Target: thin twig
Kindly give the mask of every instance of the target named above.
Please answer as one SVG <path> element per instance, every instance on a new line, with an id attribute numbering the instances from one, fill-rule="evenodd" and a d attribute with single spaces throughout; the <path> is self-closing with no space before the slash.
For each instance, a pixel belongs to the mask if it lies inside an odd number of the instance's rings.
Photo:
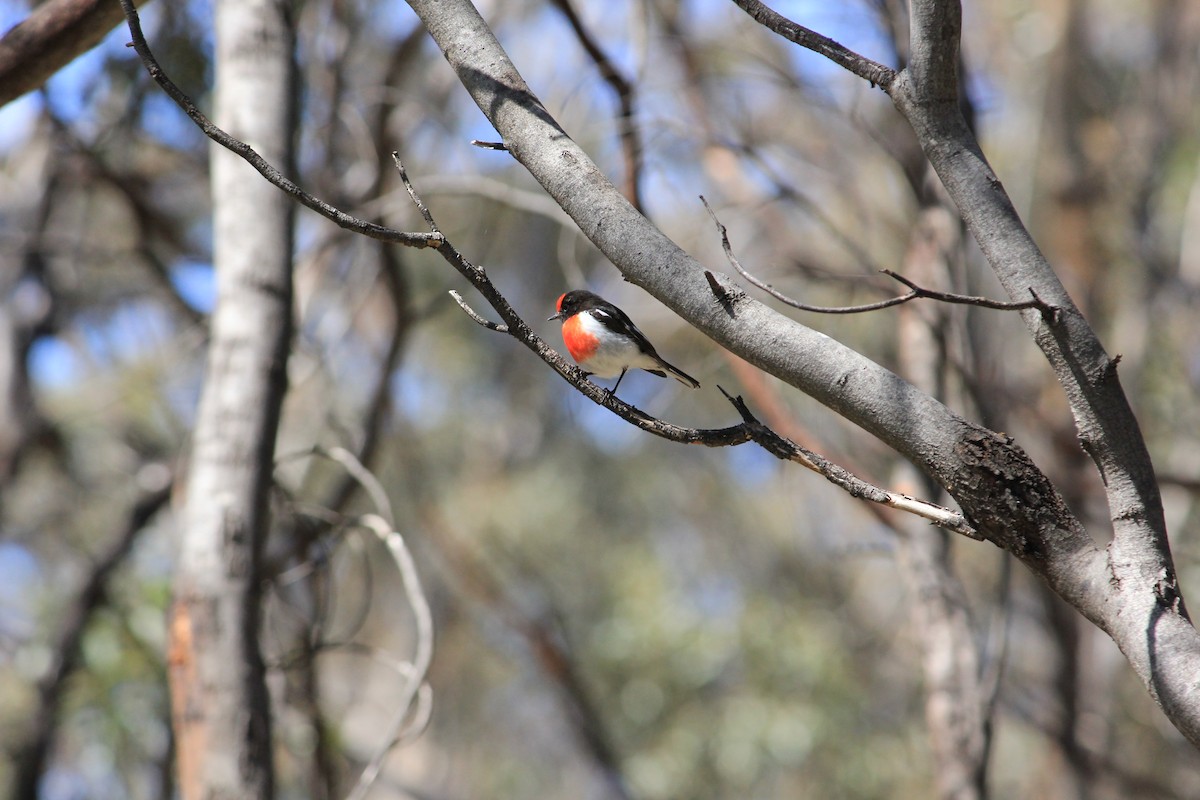
<path id="1" fill-rule="evenodd" d="M 405 715 L 403 724 L 393 741 L 392 748 L 404 744 L 422 733 L 431 719 L 433 692 L 428 682 L 421 682 L 415 697 L 415 705 L 409 703 L 409 713 Z M 399 660 L 385 651 L 356 642 L 322 642 L 316 646 L 315 650 L 337 650 L 367 652 L 375 661 L 398 673 L 407 680 L 412 679 L 417 673 L 413 664 Z"/>
<path id="2" fill-rule="evenodd" d="M 893 278 L 909 287 L 917 298 L 926 298 L 948 303 L 969 305 L 998 310 L 1014 310 L 1037 309 L 1046 321 L 1054 322 L 1058 320 L 1059 308 L 1044 301 L 1039 297 L 1034 289 L 1030 288 L 1031 301 L 998 301 L 983 297 L 942 292 L 921 287 L 909 279 L 891 270 L 884 269 L 880 272 Z"/>
<path id="3" fill-rule="evenodd" d="M 393 161 L 403 182 L 412 200 L 417 207 L 424 220 L 432 232 L 440 234 L 440 231 L 431 213 L 428 208 L 418 195 L 409 178 L 406 170 L 399 156 L 399 152 L 393 151 L 392 154 Z"/>
<path id="4" fill-rule="evenodd" d="M 469 317 L 478 324 L 490 330 L 502 333 L 508 333 L 508 327 L 502 324 L 496 323 L 485 318 L 472 308 L 462 297 L 456 290 L 449 290 L 449 294 Z"/>
<path id="5" fill-rule="evenodd" d="M 718 230 L 724 252 L 728 261 L 740 275 L 757 288 L 766 292 L 779 301 L 800 310 L 822 313 L 835 313 L 846 314 L 877 310 L 900 304 L 918 296 L 914 291 L 906 295 L 875 303 L 858 306 L 835 308 L 808 305 L 795 300 L 780 292 L 769 284 L 758 279 L 744 268 L 732 250 L 726 226 L 721 222 L 705 197 L 701 194 L 700 198 Z"/>
<path id="6" fill-rule="evenodd" d="M 484 149 L 488 149 L 507 152 L 509 149 L 507 145 L 502 142 L 490 142 L 476 139 L 472 139 L 469 143 L 474 146 Z"/>
<path id="7" fill-rule="evenodd" d="M 391 521 L 393 516 L 390 502 L 380 482 L 351 452 L 342 448 L 317 448 L 312 449 L 311 453 L 336 461 L 362 486 L 377 508 L 378 513 L 362 515 L 356 523 L 374 532 L 387 547 L 400 573 L 416 626 L 416 651 L 411 664 L 403 664 L 400 670 L 405 679 L 395 713 L 384 738 L 364 770 L 348 800 L 362 800 L 373 785 L 388 755 L 398 743 L 419 734 L 430 718 L 431 691 L 424 683 L 432 660 L 434 636 L 432 614 L 414 560 L 403 538 Z"/>
<path id="8" fill-rule="evenodd" d="M 389 753 L 413 725 L 423 727 L 428 718 L 427 712 L 421 713 L 419 693 L 432 660 L 433 648 L 433 628 L 432 615 L 419 579 L 415 564 L 402 536 L 379 515 L 369 514 L 359 519 L 360 524 L 374 532 L 386 545 L 401 573 L 408 601 L 413 612 L 417 630 L 417 644 L 411 672 L 407 675 L 397 706 L 397 710 L 381 744 L 361 775 L 348 800 L 362 800 L 373 785 Z M 414 700 L 418 701 L 418 708 L 413 708 Z"/>
<path id="9" fill-rule="evenodd" d="M 726 227 L 719 219 L 705 197 L 699 196 L 717 228 L 726 258 L 738 273 L 750 283 L 790 307 L 809 312 L 828 314 L 856 314 L 884 309 L 922 298 L 953 304 L 969 305 L 998 310 L 1016 310 L 1037 309 L 1048 322 L 1056 322 L 1060 309 L 1042 300 L 1031 288 L 1032 299 L 1028 301 L 1000 301 L 982 297 L 957 294 L 923 288 L 907 278 L 889 269 L 879 271 L 911 288 L 908 293 L 878 302 L 853 306 L 815 306 L 798 301 L 780 292 L 769 284 L 759 279 L 746 270 L 733 252 Z"/>
<path id="10" fill-rule="evenodd" d="M 798 24 L 774 11 L 757 0 L 734 0 L 732 1 L 760 24 L 793 43 L 824 56 L 854 74 L 887 91 L 897 76 L 897 71 L 852 51 L 835 41 Z"/>
<path id="11" fill-rule="evenodd" d="M 878 487 L 859 478 L 844 468 L 780 435 L 756 418 L 740 396 L 734 398 L 719 385 L 718 388 L 740 414 L 751 440 L 778 458 L 796 463 L 821 475 L 853 496 L 919 516 L 949 530 L 979 540 L 984 539 L 966 520 L 961 513 L 932 503 Z"/>
<path id="12" fill-rule="evenodd" d="M 860 264 L 876 266 L 874 259 L 861 242 L 861 238 L 846 230 L 814 199 L 801 188 L 788 182 L 780 173 L 772 159 L 762 153 L 763 146 L 756 142 L 739 142 L 729 146 L 753 163 L 755 167 L 771 185 L 776 197 L 794 205 L 817 223 L 854 259 Z M 854 225 L 858 220 L 852 219 L 849 224 Z"/>
<path id="13" fill-rule="evenodd" d="M 340 464 L 355 481 L 366 491 L 377 511 L 391 527 L 395 527 L 395 518 L 390 501 L 382 484 L 370 470 L 366 468 L 356 455 L 341 446 L 327 449 L 318 446 L 313 448 L 314 453 L 323 456 Z"/>
<path id="14" fill-rule="evenodd" d="M 179 107 L 187 114 L 206 136 L 244 159 L 270 182 L 298 201 L 341 227 L 373 238 L 417 248 L 437 247 L 443 239 L 441 232 L 415 233 L 399 231 L 360 219 L 344 212 L 306 192 L 280 172 L 249 145 L 228 134 L 205 116 L 188 96 L 173 83 L 161 68 L 144 38 L 138 14 L 131 0 L 120 0 L 132 38 L 131 45 L 140 57 L 150 76 Z"/>
<path id="15" fill-rule="evenodd" d="M 318 445 L 309 448 L 277 456 L 276 461 L 277 466 L 299 459 L 315 455 L 335 462 L 341 465 L 351 477 L 364 489 L 374 505 L 377 513 L 385 518 L 389 524 L 394 525 L 394 516 L 390 502 L 385 490 L 380 482 L 363 464 L 356 455 L 342 447 L 325 448 Z"/>

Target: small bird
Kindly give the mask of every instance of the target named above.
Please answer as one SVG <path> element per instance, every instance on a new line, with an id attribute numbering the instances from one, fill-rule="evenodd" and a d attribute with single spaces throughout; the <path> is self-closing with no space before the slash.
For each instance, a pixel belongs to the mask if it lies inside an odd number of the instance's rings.
<path id="1" fill-rule="evenodd" d="M 547 320 L 563 319 L 562 336 L 570 355 L 588 374 L 603 378 L 619 377 L 609 393 L 614 394 L 628 369 L 639 368 L 661 377 L 671 374 L 675 379 L 691 388 L 699 388 L 699 382 L 662 358 L 645 336 L 622 310 L 593 293 L 585 290 L 574 290 L 559 296 L 556 305 L 557 313 Z"/>

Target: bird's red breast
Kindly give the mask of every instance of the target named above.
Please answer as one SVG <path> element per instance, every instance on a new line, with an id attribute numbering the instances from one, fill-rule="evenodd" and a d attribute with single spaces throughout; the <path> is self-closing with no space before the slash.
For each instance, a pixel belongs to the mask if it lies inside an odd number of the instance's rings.
<path id="1" fill-rule="evenodd" d="M 600 344 L 600 338 L 586 330 L 581 318 L 584 312 L 573 315 L 565 320 L 562 326 L 562 336 L 565 344 L 573 359 L 578 363 L 582 363 L 589 359 L 596 351 Z"/>

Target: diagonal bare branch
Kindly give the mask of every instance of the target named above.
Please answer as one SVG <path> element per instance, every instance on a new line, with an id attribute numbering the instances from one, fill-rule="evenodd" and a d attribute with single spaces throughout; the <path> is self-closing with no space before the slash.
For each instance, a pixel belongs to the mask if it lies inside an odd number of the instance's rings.
<path id="1" fill-rule="evenodd" d="M 140 20 L 132 0 L 120 0 L 132 38 L 131 45 L 142 60 L 149 74 L 163 90 L 209 138 L 244 159 L 269 181 L 302 204 L 343 228 L 377 239 L 417 248 L 436 247 L 442 239 L 441 233 L 408 233 L 385 227 L 353 216 L 310 194 L 286 177 L 249 145 L 233 137 L 212 122 L 176 84 L 163 71 L 145 40 L 140 24 Z"/>
<path id="2" fill-rule="evenodd" d="M 757 0 L 733 0 L 733 2 L 760 24 L 788 40 L 825 57 L 854 74 L 887 91 L 897 74 L 895 70 L 852 51 L 835 41 L 784 17 Z"/>

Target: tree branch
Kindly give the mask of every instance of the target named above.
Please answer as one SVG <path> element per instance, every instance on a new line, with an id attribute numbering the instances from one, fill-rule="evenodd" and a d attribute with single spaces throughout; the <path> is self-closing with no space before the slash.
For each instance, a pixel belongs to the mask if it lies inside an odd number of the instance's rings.
<path id="1" fill-rule="evenodd" d="M 440 233 L 409 233 L 395 230 L 352 216 L 309 194 L 285 176 L 250 146 L 230 135 L 216 125 L 197 108 L 191 99 L 176 86 L 161 68 L 146 42 L 141 29 L 139 16 L 131 0 L 120 0 L 132 38 L 131 44 L 145 65 L 149 74 L 164 91 L 210 139 L 241 157 L 269 181 L 302 204 L 343 228 L 377 239 L 416 248 L 436 247 L 442 238 Z"/>
<path id="2" fill-rule="evenodd" d="M 914 128 L 929 159 L 980 246 L 983 255 L 1013 299 L 1032 292 L 1059 310 L 1058 325 L 1046 325 L 1038 315 L 1024 317 L 1034 339 L 1047 358 L 1070 401 L 1083 447 L 1095 461 L 1104 479 L 1118 546 L 1141 550 L 1138 559 L 1148 558 L 1174 578 L 1157 484 L 1140 429 L 1117 378 L 1114 359 L 1108 355 L 1028 232 L 962 116 L 957 103 L 945 99 L 957 86 L 956 63 L 959 15 L 957 2 L 924 0 L 913 5 L 913 62 L 890 91 L 897 108 Z"/>
<path id="3" fill-rule="evenodd" d="M 950 293 L 927 289 L 891 270 L 883 268 L 880 272 L 908 286 L 911 291 L 903 295 L 874 303 L 853 306 L 833 307 L 809 305 L 789 297 L 747 271 L 734 254 L 729 240 L 727 230 L 705 198 L 701 196 L 701 200 L 716 225 L 726 258 L 739 274 L 753 285 L 789 306 L 803 311 L 828 314 L 854 314 L 880 310 L 903 304 L 916 299 L 932 299 L 951 304 L 971 305 L 996 310 L 1019 310 L 1037 308 L 1046 320 L 1051 322 L 1057 319 L 1057 309 L 1042 301 L 1031 288 L 1033 300 L 1018 302 L 995 301 L 988 298 Z"/>
<path id="4" fill-rule="evenodd" d="M 1059 311 L 1052 325 L 1035 312 L 1021 315 L 1063 388 L 1073 413 L 1082 448 L 1089 454 L 1103 479 L 1114 535 L 1105 555 L 1098 553 L 1081 529 L 1069 546 L 1053 535 L 1037 544 L 1045 552 L 1037 569 L 1060 595 L 1112 636 L 1173 723 L 1194 744 L 1200 747 L 1200 706 L 1193 677 L 1200 658 L 1200 637 L 1188 618 L 1171 555 L 1158 485 L 1146 445 L 1116 372 L 1117 359 L 1109 356 L 1028 232 L 964 118 L 957 98 L 961 9 L 959 0 L 912 0 L 909 66 L 882 85 L 913 129 L 925 153 L 999 281 L 1013 300 L 1032 294 Z M 853 60 L 840 53 L 842 66 L 874 83 Z M 955 497 L 968 511 L 972 505 L 959 490 Z M 775 20 L 773 29 L 788 37 L 787 26 Z M 759 4 L 735 0 L 741 6 Z"/>
<path id="5" fill-rule="evenodd" d="M 733 2 L 760 24 L 788 40 L 825 57 L 854 74 L 887 91 L 890 85 L 897 75 L 896 71 L 887 66 L 871 60 L 852 51 L 835 41 L 798 24 L 774 11 L 757 0 L 733 0 Z"/>
<path id="6" fill-rule="evenodd" d="M 384 519 L 380 514 L 392 515 L 385 491 L 377 480 L 349 451 L 336 447 L 327 455 L 343 465 L 375 501 L 380 513 L 362 516 L 358 522 L 376 534 L 388 549 L 400 573 L 416 627 L 416 651 L 409 666 L 393 718 L 379 747 L 364 770 L 349 799 L 360 800 L 369 792 L 391 750 L 401 741 L 415 735 L 428 723 L 431 700 L 431 690 L 424 683 L 433 657 L 434 636 L 432 614 L 411 554 L 402 536 L 388 519 Z"/>
<path id="7" fill-rule="evenodd" d="M 569 0 L 551 0 L 552 4 L 564 15 L 580 43 L 616 96 L 619 106 L 617 120 L 618 132 L 625 163 L 625 195 L 633 206 L 645 214 L 641 197 L 642 146 L 635 120 L 636 89 L 634 85 L 623 75 L 587 29 Z"/>
<path id="8" fill-rule="evenodd" d="M 80 592 L 64 614 L 50 668 L 38 683 L 38 706 L 30 718 L 26 741 L 21 744 L 12 760 L 11 796 L 15 798 L 33 798 L 39 796 L 39 788 L 58 722 L 59 711 L 66 697 L 65 685 L 81 662 L 83 637 L 88 624 L 108 602 L 109 581 L 119 566 L 124 563 L 138 536 L 150 521 L 169 502 L 172 482 L 168 473 L 159 486 L 145 493 L 130 510 L 124 529 L 104 554 L 94 564 Z"/>
<path id="9" fill-rule="evenodd" d="M 0 107 L 43 84 L 48 78 L 76 57 L 98 44 L 122 19 L 117 6 L 109 0 L 49 0 L 35 8 L 27 18 L 4 34 L 0 41 Z"/>
<path id="10" fill-rule="evenodd" d="M 1051 363 L 1075 388 L 1069 393 L 1086 440 L 1097 439 L 1096 459 L 1109 482 L 1110 503 L 1120 536 L 1110 552 L 1099 549 L 1056 488 L 1012 439 L 968 422 L 932 398 L 849 348 L 755 303 L 732 284 L 711 289 L 704 269 L 633 209 L 554 120 L 529 89 L 475 9 L 465 0 L 409 0 L 469 93 L 507 143 L 510 150 L 622 273 L 726 348 L 803 391 L 900 451 L 951 493 L 979 532 L 1046 579 L 1057 593 L 1112 635 L 1177 727 L 1195 743 L 1200 743 L 1200 703 L 1194 700 L 1194 665 L 1200 662 L 1200 639 L 1182 612 L 1179 591 L 1161 530 L 1161 509 L 1141 438 L 1108 358 L 1101 350 L 1068 346 L 1095 339 L 1039 253 L 1020 244 L 1029 237 L 1013 213 L 996 207 L 999 183 L 983 163 L 954 101 L 946 102 L 940 86 L 926 108 L 918 108 L 910 72 L 899 73 L 886 87 L 899 109 L 909 111 L 928 155 L 994 267 L 999 260 L 1009 296 L 1025 295 L 1032 286 L 1043 300 L 1064 310 L 1060 325 L 1045 325 L 1036 311 L 1022 312 L 1046 351 L 1061 353 Z M 922 32 L 928 3 L 915 2 L 914 29 Z M 1127 540 L 1143 543 L 1146 552 L 1128 551 Z M 1103 403 L 1116 404 L 1114 415 L 1104 414 Z M 1091 383 L 1101 392 L 1082 391 Z"/>
<path id="11" fill-rule="evenodd" d="M 1104 566 L 1103 585 L 1114 588 L 1113 596 L 1094 588 L 1075 605 L 1113 637 L 1173 722 L 1195 744 L 1200 746 L 1200 704 L 1195 696 L 1194 672 L 1200 660 L 1200 638 L 1187 617 L 1170 550 L 1160 494 L 1149 453 L 1116 371 L 1117 359 L 1109 356 L 1030 235 L 964 119 L 957 101 L 957 60 L 962 10 L 956 0 L 916 0 L 912 3 L 911 64 L 889 88 L 894 104 L 914 129 L 924 151 L 1002 285 L 1013 299 L 1031 291 L 1060 309 L 1059 325 L 1048 325 L 1036 315 L 1024 314 L 1025 323 L 1067 394 L 1082 446 L 1096 465 L 1103 480 L 1114 534 Z"/>
<path id="12" fill-rule="evenodd" d="M 399 744 L 420 734 L 430 719 L 433 693 L 426 680 L 433 656 L 434 630 L 432 613 L 410 550 L 395 525 L 393 509 L 385 489 L 376 476 L 350 451 L 340 447 L 328 448 L 314 447 L 309 450 L 290 454 L 277 459 L 277 464 L 304 456 L 318 456 L 340 465 L 348 477 L 361 487 L 374 507 L 374 511 L 353 519 L 353 525 L 370 530 L 385 545 L 400 575 L 416 629 L 414 654 L 411 661 L 396 661 L 370 647 L 367 651 L 403 676 L 403 682 L 391 721 L 349 796 L 350 800 L 360 800 L 366 796 L 377 779 L 390 752 Z M 365 649 L 353 643 L 325 641 L 314 644 L 321 649 L 340 647 Z"/>

